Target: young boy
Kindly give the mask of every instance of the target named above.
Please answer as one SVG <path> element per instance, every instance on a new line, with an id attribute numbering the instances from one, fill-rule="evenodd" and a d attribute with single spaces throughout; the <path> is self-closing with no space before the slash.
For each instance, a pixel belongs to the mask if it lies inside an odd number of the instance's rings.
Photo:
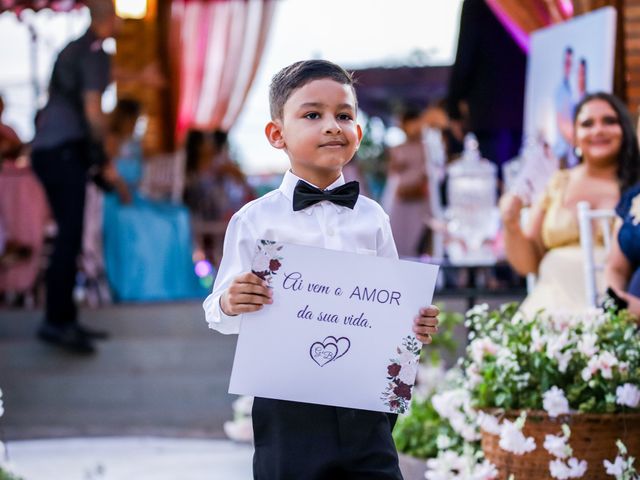
<path id="1" fill-rule="evenodd" d="M 238 333 L 240 321 L 252 321 L 250 314 L 275 301 L 266 283 L 250 271 L 256 240 L 261 239 L 395 258 L 397 254 L 387 216 L 377 203 L 359 194 L 357 182 L 345 183 L 341 170 L 353 157 L 361 141 L 362 131 L 356 121 L 357 103 L 351 75 L 339 66 L 323 60 L 309 60 L 295 63 L 283 69 L 273 78 L 270 89 L 271 120 L 264 129 L 270 144 L 288 155 L 291 165 L 279 188 L 246 205 L 231 219 L 225 237 L 223 257 L 212 293 L 203 304 L 210 327 L 223 333 Z M 252 412 L 255 444 L 254 479 L 275 480 L 401 479 L 397 455 L 391 435 L 396 416 L 386 413 L 260 398 L 255 398 Z M 422 308 L 414 320 L 413 332 L 422 343 L 431 343 L 431 334 L 437 333 L 438 308 Z"/>

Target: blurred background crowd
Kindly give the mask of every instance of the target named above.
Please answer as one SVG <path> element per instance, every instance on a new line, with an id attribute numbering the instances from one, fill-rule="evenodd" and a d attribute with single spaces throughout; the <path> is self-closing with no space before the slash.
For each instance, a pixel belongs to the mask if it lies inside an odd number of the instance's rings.
<path id="1" fill-rule="evenodd" d="M 265 57 L 278 9 L 293 8 L 270 1 L 232 2 L 139 2 L 88 0 L 84 2 L 2 2 L 0 21 L 30 32 L 32 64 L 32 109 L 9 87 L 0 98 L 0 115 L 15 102 L 12 114 L 0 118 L 0 301 L 6 307 L 46 308 L 40 339 L 59 341 L 78 350 L 93 351 L 92 340 L 107 333 L 77 329 L 77 306 L 96 307 L 114 302 L 141 302 L 201 299 L 211 287 L 220 258 L 226 223 L 239 208 L 278 185 L 284 165 L 255 150 L 266 117 L 247 121 L 245 111 L 257 110 L 247 98 Z M 532 129 L 527 127 L 532 68 L 530 32 L 597 9 L 608 2 L 548 2 L 544 14 L 523 13 L 512 1 L 469 0 L 449 3 L 454 31 L 450 66 L 418 51 L 402 65 L 345 66 L 354 72 L 365 139 L 361 149 L 345 171 L 346 178 L 360 180 L 362 192 L 379 201 L 388 213 L 400 257 L 443 265 L 439 293 L 467 296 L 470 306 L 479 292 L 529 295 L 525 308 L 573 308 L 590 303 L 582 281 L 585 266 L 577 204 L 586 200 L 590 209 L 611 211 L 610 233 L 594 230 L 595 251 L 617 235 L 614 207 L 622 218 L 638 206 L 631 198 L 619 204 L 621 195 L 634 188 L 638 178 L 635 72 L 612 60 L 607 85 L 594 80 L 582 44 L 572 36 L 559 46 L 554 69 L 553 113 Z M 638 262 L 615 243 L 606 280 L 598 280 L 599 294 L 608 285 L 621 301 L 636 305 L 627 288 Z M 43 63 L 41 39 L 50 34 L 40 18 L 47 17 L 50 25 L 67 15 L 66 32 Z M 620 13 L 612 22 L 620 38 L 625 38 L 625 21 Z M 625 43 L 610 44 L 608 57 L 625 55 Z M 249 122 L 253 137 L 236 132 Z M 593 253 L 604 263 L 604 252 Z"/>

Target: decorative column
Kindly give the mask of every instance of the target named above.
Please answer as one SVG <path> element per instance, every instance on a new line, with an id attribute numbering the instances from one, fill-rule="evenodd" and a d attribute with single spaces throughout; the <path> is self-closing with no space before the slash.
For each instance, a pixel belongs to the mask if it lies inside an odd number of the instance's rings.
<path id="1" fill-rule="evenodd" d="M 155 63 L 162 74 L 169 80 L 168 71 L 167 55 L 162 51 L 166 49 L 166 39 L 162 25 L 165 18 L 162 4 L 171 4 L 169 2 L 154 0 L 147 0 L 147 12 L 145 17 L 141 19 L 127 19 L 123 20 L 124 25 L 117 41 L 117 50 L 114 60 L 114 65 L 126 76 L 134 76 L 142 71 L 146 66 Z M 174 151 L 173 120 L 171 109 L 170 80 L 164 87 L 156 87 L 135 81 L 126 81 L 117 85 L 117 92 L 118 98 L 133 98 L 142 104 L 143 112 L 148 118 L 148 126 L 144 141 L 145 150 L 150 154 Z"/>

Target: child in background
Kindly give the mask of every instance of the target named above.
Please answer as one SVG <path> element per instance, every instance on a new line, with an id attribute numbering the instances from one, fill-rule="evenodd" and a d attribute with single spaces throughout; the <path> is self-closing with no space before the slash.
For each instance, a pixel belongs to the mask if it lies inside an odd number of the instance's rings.
<path id="1" fill-rule="evenodd" d="M 110 181 L 115 185 L 117 194 L 112 192 L 104 197 L 104 252 L 107 277 L 115 298 L 121 301 L 142 301 L 173 300 L 191 298 L 201 298 L 207 293 L 200 285 L 194 270 L 192 255 L 193 246 L 189 213 L 186 207 L 169 202 L 148 199 L 138 190 L 143 172 L 143 151 L 140 137 L 134 134 L 135 126 L 140 113 L 140 106 L 136 101 L 123 99 L 119 101 L 110 118 L 109 132 L 105 143 L 111 162 L 107 170 Z"/>

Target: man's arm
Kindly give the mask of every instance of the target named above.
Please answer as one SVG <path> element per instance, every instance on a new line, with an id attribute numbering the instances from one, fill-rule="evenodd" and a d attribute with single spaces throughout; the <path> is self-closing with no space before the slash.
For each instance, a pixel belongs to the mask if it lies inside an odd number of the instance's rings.
<path id="1" fill-rule="evenodd" d="M 107 124 L 107 116 L 102 110 L 101 101 L 103 92 L 95 90 L 90 90 L 85 92 L 83 97 L 85 116 L 88 123 L 92 141 L 103 142 L 106 134 Z"/>

